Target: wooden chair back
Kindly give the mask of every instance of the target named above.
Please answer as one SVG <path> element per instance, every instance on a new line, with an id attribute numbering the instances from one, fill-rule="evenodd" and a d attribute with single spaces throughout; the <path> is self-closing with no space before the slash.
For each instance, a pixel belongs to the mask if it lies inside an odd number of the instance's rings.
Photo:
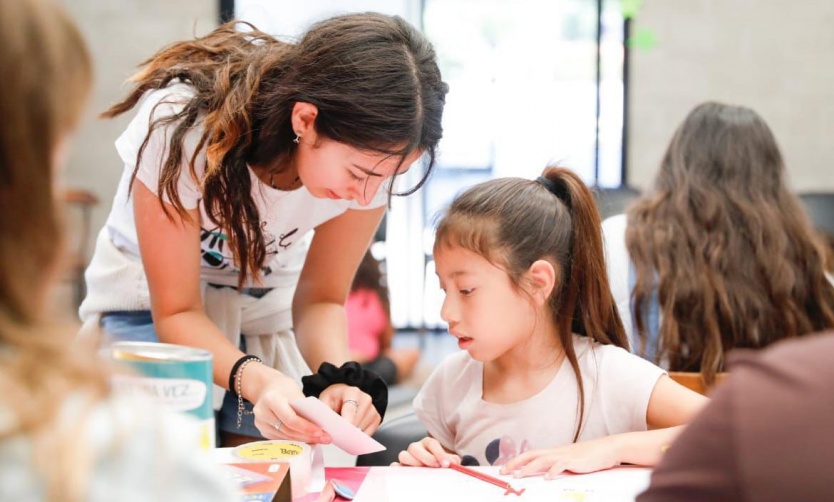
<path id="1" fill-rule="evenodd" d="M 89 258 L 88 244 L 90 240 L 92 211 L 99 202 L 98 197 L 91 192 L 81 189 L 66 189 L 64 193 L 64 201 L 69 209 L 76 208 L 78 212 L 75 218 L 70 218 L 69 222 L 74 228 L 68 234 L 74 239 L 70 246 L 69 280 L 72 284 L 74 308 L 78 307 L 86 294 L 84 275 Z"/>

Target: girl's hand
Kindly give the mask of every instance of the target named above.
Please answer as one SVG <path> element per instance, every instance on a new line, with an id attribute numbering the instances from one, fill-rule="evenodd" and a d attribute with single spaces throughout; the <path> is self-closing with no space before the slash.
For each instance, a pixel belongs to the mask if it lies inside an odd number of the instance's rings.
<path id="1" fill-rule="evenodd" d="M 448 467 L 451 463 L 460 464 L 461 461 L 460 456 L 448 453 L 436 439 L 431 437 L 427 437 L 418 442 L 411 443 L 407 450 L 400 452 L 398 457 L 399 461 L 391 465 L 438 467 Z"/>
<path id="2" fill-rule="evenodd" d="M 290 378 L 278 372 L 274 372 L 263 386 L 254 407 L 255 425 L 264 437 L 268 439 L 285 439 L 303 442 L 311 444 L 320 443 L 329 443 L 333 440 L 325 431 L 313 423 L 298 415 L 289 404 L 290 401 L 305 398 L 298 384 Z"/>
<path id="3" fill-rule="evenodd" d="M 319 399 L 343 417 L 369 435 L 374 434 L 381 422 L 381 417 L 372 403 L 372 398 L 357 387 L 341 384 L 334 384 L 329 386 L 320 394 Z"/>
<path id="4" fill-rule="evenodd" d="M 572 444 L 558 448 L 528 451 L 512 459 L 502 467 L 500 473 L 504 475 L 511 474 L 517 477 L 524 477 L 545 474 L 545 479 L 551 479 L 565 471 L 577 473 L 589 473 L 613 467 L 620 464 L 614 446 L 615 436 L 608 436 L 603 438 Z"/>

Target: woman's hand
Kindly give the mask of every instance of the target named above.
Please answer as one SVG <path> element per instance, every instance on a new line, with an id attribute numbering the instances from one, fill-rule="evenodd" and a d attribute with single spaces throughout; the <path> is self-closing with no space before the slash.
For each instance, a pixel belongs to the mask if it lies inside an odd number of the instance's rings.
<path id="1" fill-rule="evenodd" d="M 333 440 L 325 431 L 313 423 L 298 415 L 288 403 L 294 400 L 305 399 L 298 383 L 285 375 L 259 364 L 258 377 L 266 377 L 254 405 L 254 424 L 264 437 L 268 439 L 285 439 L 303 442 L 311 444 L 320 443 L 329 443 Z M 246 368 L 246 376 L 249 376 L 249 368 Z"/>
<path id="2" fill-rule="evenodd" d="M 400 452 L 398 457 L 399 461 L 391 465 L 438 467 L 448 467 L 451 463 L 460 464 L 461 460 L 459 456 L 454 454 L 448 453 L 436 439 L 431 437 L 427 437 L 417 442 L 411 443 L 407 450 Z"/>
<path id="3" fill-rule="evenodd" d="M 609 436 L 603 438 L 572 444 L 557 448 L 528 451 L 512 459 L 502 467 L 500 473 L 504 475 L 511 474 L 517 477 L 524 477 L 545 474 L 545 479 L 551 479 L 565 471 L 577 473 L 589 473 L 613 467 L 619 464 L 616 445 L 617 436 Z"/>
<path id="4" fill-rule="evenodd" d="M 369 435 L 374 434 L 381 422 L 381 417 L 372 403 L 372 398 L 357 387 L 341 384 L 334 384 L 329 386 L 320 394 L 319 399 L 336 412 Z"/>

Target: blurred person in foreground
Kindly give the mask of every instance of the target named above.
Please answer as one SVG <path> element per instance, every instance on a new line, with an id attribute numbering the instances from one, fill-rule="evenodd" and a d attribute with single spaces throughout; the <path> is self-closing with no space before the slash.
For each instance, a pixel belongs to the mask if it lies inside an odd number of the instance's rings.
<path id="1" fill-rule="evenodd" d="M 67 140 L 80 119 L 91 85 L 92 71 L 90 55 L 76 26 L 56 2 L 43 0 L 0 0 L 0 129 L 0 500 L 28 501 L 183 500 L 237 501 L 234 490 L 198 448 L 198 428 L 184 417 L 159 415 L 135 401 L 111 393 L 108 368 L 91 349 L 72 343 L 76 329 L 51 322 L 47 306 L 50 291 L 61 271 L 63 234 L 57 193 Z"/>
<path id="2" fill-rule="evenodd" d="M 834 461 L 834 437 L 830 424 L 834 422 L 834 368 L 830 361 L 834 351 L 834 331 L 823 334 L 780 342 L 762 352 L 747 350 L 734 352 L 730 357 L 731 376 L 717 388 L 710 403 L 690 424 L 671 447 L 653 473 L 650 488 L 638 498 L 638 502 L 739 501 L 830 500 L 834 494 L 834 486 L 831 481 L 831 466 Z"/>

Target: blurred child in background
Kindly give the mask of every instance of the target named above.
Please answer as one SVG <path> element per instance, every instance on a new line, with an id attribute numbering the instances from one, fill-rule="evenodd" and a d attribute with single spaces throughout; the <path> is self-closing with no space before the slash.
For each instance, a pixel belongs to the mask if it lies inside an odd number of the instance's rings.
<path id="1" fill-rule="evenodd" d="M 359 362 L 365 367 L 379 373 L 388 384 L 398 383 L 410 376 L 420 357 L 419 349 L 392 348 L 392 341 L 395 331 L 391 321 L 388 289 L 382 272 L 380 263 L 369 249 L 365 254 L 354 279 L 346 304 L 348 323 L 349 348 L 353 359 Z"/>

